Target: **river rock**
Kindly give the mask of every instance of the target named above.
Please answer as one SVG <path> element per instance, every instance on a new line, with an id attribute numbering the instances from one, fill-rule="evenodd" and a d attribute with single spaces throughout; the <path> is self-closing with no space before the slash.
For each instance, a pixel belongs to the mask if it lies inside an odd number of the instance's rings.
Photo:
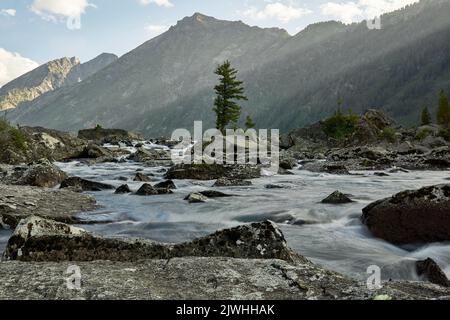
<path id="1" fill-rule="evenodd" d="M 19 185 L 26 185 L 39 187 L 52 188 L 58 185 L 67 178 L 67 174 L 54 165 L 47 159 L 42 159 L 38 161 L 29 165 L 25 171 L 16 171 L 16 174 L 11 177 L 13 180 L 9 182 Z"/>
<path id="2" fill-rule="evenodd" d="M 232 195 L 227 194 L 217 191 L 211 190 L 208 190 L 200 192 L 199 193 L 208 198 L 217 198 L 232 197 Z"/>
<path id="3" fill-rule="evenodd" d="M 213 186 L 216 187 L 236 187 L 251 186 L 252 184 L 252 182 L 250 181 L 238 179 L 219 178 L 214 184 Z"/>
<path id="4" fill-rule="evenodd" d="M 445 274 L 436 262 L 432 258 L 428 258 L 425 260 L 416 262 L 416 269 L 419 276 L 423 277 L 430 282 L 444 287 L 450 287 L 450 282 Z"/>
<path id="5" fill-rule="evenodd" d="M 125 185 L 122 185 L 116 189 L 115 194 L 125 194 L 130 193 L 132 192 L 127 184 L 123 184 Z"/>
<path id="6" fill-rule="evenodd" d="M 136 193 L 136 195 L 143 196 L 159 195 L 159 191 L 149 184 L 145 183 L 147 184 L 143 184 Z"/>
<path id="7" fill-rule="evenodd" d="M 214 180 L 222 178 L 237 179 L 252 179 L 261 177 L 261 168 L 257 166 L 247 165 L 226 165 L 210 164 L 212 165 L 204 164 L 183 164 L 172 167 L 166 174 L 166 179 L 181 179 L 204 180 Z"/>
<path id="8" fill-rule="evenodd" d="M 405 191 L 395 195 L 393 197 L 377 201 L 363 209 L 362 221 L 375 236 L 396 244 L 425 243 L 446 241 L 450 240 L 450 185 L 438 185 L 411 191 Z"/>
<path id="9" fill-rule="evenodd" d="M 140 172 L 137 172 L 135 176 L 134 181 L 141 182 L 149 182 L 153 180 L 148 176 Z"/>
<path id="10" fill-rule="evenodd" d="M 156 161 L 154 160 L 160 161 L 164 161 L 171 160 L 171 155 L 170 151 L 158 149 L 150 149 L 152 150 L 145 149 L 141 147 L 141 148 L 136 149 L 138 150 L 133 154 L 129 156 L 129 160 L 137 162 L 143 162 Z"/>
<path id="11" fill-rule="evenodd" d="M 208 197 L 207 197 L 200 193 L 192 193 L 188 195 L 184 200 L 189 201 L 189 203 L 203 203 L 208 201 Z"/>
<path id="12" fill-rule="evenodd" d="M 341 204 L 352 203 L 353 201 L 346 195 L 338 191 L 333 192 L 333 193 L 323 200 L 322 199 L 322 203 L 327 204 Z"/>
<path id="13" fill-rule="evenodd" d="M 61 184 L 61 189 L 67 188 L 71 188 L 80 189 L 83 191 L 99 191 L 115 189 L 114 186 L 107 184 L 91 181 L 77 177 L 71 177 L 69 178 L 64 180 Z"/>
<path id="14" fill-rule="evenodd" d="M 173 190 L 177 189 L 176 185 L 175 184 L 172 180 L 167 180 L 156 184 L 154 187 L 158 189 L 166 189 Z"/>

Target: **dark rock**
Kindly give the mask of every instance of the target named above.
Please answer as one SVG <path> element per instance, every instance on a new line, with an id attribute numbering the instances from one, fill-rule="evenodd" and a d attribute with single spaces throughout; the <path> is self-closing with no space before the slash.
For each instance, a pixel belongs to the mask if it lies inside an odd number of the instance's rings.
<path id="1" fill-rule="evenodd" d="M 100 142 L 104 143 L 108 142 L 109 143 L 116 141 L 125 140 L 142 140 L 141 136 L 137 134 L 128 132 L 129 131 L 118 129 L 106 129 L 98 127 L 93 129 L 80 130 L 78 133 L 78 138 L 87 140 Z"/>
<path id="2" fill-rule="evenodd" d="M 162 182 L 161 182 L 155 185 L 154 187 L 158 189 L 167 189 L 172 190 L 177 189 L 176 185 L 175 184 L 172 180 L 167 180 Z"/>
<path id="3" fill-rule="evenodd" d="M 252 182 L 250 181 L 237 179 L 219 178 L 215 183 L 213 186 L 216 187 L 234 187 L 241 186 L 239 187 L 246 186 L 251 186 L 252 184 Z"/>
<path id="4" fill-rule="evenodd" d="M 261 170 L 259 166 L 243 165 L 226 165 L 210 164 L 212 165 L 204 164 L 184 164 L 180 165 L 177 165 L 171 168 L 166 174 L 166 179 L 181 179 L 204 180 L 215 180 L 220 178 L 239 179 L 250 179 L 259 178 L 261 175 Z"/>
<path id="5" fill-rule="evenodd" d="M 382 177 L 386 177 L 390 175 L 389 174 L 382 172 L 376 172 L 375 171 L 374 176 Z"/>
<path id="6" fill-rule="evenodd" d="M 115 194 L 125 194 L 130 193 L 132 192 L 127 184 L 121 186 L 116 189 Z"/>
<path id="7" fill-rule="evenodd" d="M 121 176 L 117 178 L 117 180 L 122 181 L 128 181 L 128 178 L 123 176 Z"/>
<path id="8" fill-rule="evenodd" d="M 107 184 L 91 181 L 87 180 L 77 177 L 71 177 L 69 178 L 64 180 L 61 184 L 61 189 L 66 188 L 78 188 L 82 190 L 83 191 L 98 191 L 115 189 L 114 186 Z"/>
<path id="9" fill-rule="evenodd" d="M 295 174 L 291 171 L 281 168 L 279 168 L 278 173 L 280 175 L 293 175 Z"/>
<path id="10" fill-rule="evenodd" d="M 135 176 L 134 181 L 139 182 L 150 182 L 153 180 L 150 177 L 140 172 L 138 172 Z"/>
<path id="11" fill-rule="evenodd" d="M 396 244 L 425 243 L 446 241 L 450 240 L 450 185 L 438 185 L 411 191 L 405 191 L 386 199 L 380 200 L 371 204 L 363 209 L 362 221 L 375 236 Z"/>
<path id="12" fill-rule="evenodd" d="M 324 172 L 337 175 L 349 175 L 350 173 L 347 168 L 343 165 L 329 164 L 325 165 L 324 165 L 322 169 L 322 172 Z"/>
<path id="13" fill-rule="evenodd" d="M 435 261 L 428 257 L 426 260 L 416 262 L 416 269 L 419 276 L 423 277 L 430 282 L 444 287 L 450 287 L 450 282 L 445 274 Z"/>
<path id="14" fill-rule="evenodd" d="M 264 186 L 266 187 L 264 188 L 269 189 L 285 189 L 289 187 L 287 186 L 283 185 L 269 184 L 268 184 Z"/>
<path id="15" fill-rule="evenodd" d="M 209 190 L 200 192 L 199 193 L 208 198 L 219 198 L 228 197 L 232 197 L 232 195 L 226 194 L 218 191 Z"/>
<path id="16" fill-rule="evenodd" d="M 296 165 L 297 167 L 297 160 L 293 158 L 285 158 L 280 160 L 279 167 L 286 170 L 290 170 L 295 168 Z"/>
<path id="17" fill-rule="evenodd" d="M 146 196 L 157 195 L 159 194 L 158 190 L 157 190 L 152 186 L 149 184 L 143 184 L 136 193 L 136 195 L 142 196 Z"/>
<path id="18" fill-rule="evenodd" d="M 321 201 L 323 202 L 321 203 L 328 204 L 341 204 L 352 203 L 353 201 L 346 195 L 338 191 L 335 191 L 325 199 Z"/>

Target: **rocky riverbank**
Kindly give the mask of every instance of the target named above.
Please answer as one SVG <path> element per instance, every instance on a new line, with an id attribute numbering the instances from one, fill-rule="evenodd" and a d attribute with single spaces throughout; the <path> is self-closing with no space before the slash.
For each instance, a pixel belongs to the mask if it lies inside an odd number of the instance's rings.
<path id="1" fill-rule="evenodd" d="M 407 171 L 402 168 L 444 170 L 449 156 L 448 143 L 437 137 L 410 144 L 412 133 L 399 128 L 398 142 L 388 143 L 378 138 L 384 127 L 393 125 L 387 118 L 372 111 L 363 116 L 356 135 L 347 141 L 333 141 L 324 136 L 320 124 L 306 130 L 291 133 L 281 157 L 279 174 L 284 180 L 263 183 L 266 173 L 263 166 L 173 165 L 169 156 L 175 142 L 165 140 L 137 142 L 133 140 L 140 137 L 123 131 L 98 128 L 81 132 L 79 136 L 38 128 L 22 128 L 26 143 L 19 148 L 12 142 L 2 155 L 4 164 L 0 164 L 0 228 L 15 230 L 8 242 L 0 267 L 0 299 L 57 299 L 70 298 L 93 299 L 241 299 L 449 299 L 448 280 L 436 261 L 429 259 L 417 262 L 417 279 L 435 282 L 385 281 L 381 290 L 369 290 L 366 284 L 318 265 L 303 256 L 301 245 L 292 250 L 278 225 L 268 221 L 260 221 L 261 217 L 299 228 L 322 223 L 317 215 L 310 220 L 296 217 L 283 211 L 271 212 L 269 203 L 279 201 L 276 209 L 281 209 L 288 199 L 283 199 L 284 193 L 304 192 L 305 185 L 293 183 L 294 171 L 320 172 L 330 177 L 359 175 L 355 170 L 375 170 L 373 176 L 383 180 Z M 230 210 L 236 210 L 236 205 L 251 206 L 255 202 L 265 202 L 266 206 L 259 206 L 260 214 L 235 217 L 241 223 L 260 222 L 226 229 L 176 244 L 168 244 L 122 236 L 110 237 L 90 232 L 80 228 L 83 224 L 116 223 L 115 228 L 130 222 L 103 213 L 103 219 L 97 220 L 91 212 L 99 209 L 94 194 L 115 201 L 131 201 L 139 195 L 146 207 L 179 203 L 189 211 L 211 216 L 201 205 L 230 206 Z M 397 245 L 421 245 L 438 241 L 449 241 L 447 226 L 449 185 L 436 186 L 402 193 L 370 204 L 357 215 L 373 235 Z M 91 168 L 103 163 L 135 163 L 132 171 L 105 181 L 94 174 L 75 177 L 54 164 L 55 159 L 80 168 Z M 314 200 L 315 206 L 331 206 L 335 212 L 345 211 L 348 205 L 358 204 L 363 198 L 333 189 Z M 78 265 L 82 273 L 82 287 L 80 291 L 67 290 L 64 280 L 69 265 Z M 250 189 L 260 190 L 256 200 L 247 198 Z M 333 221 L 332 216 L 322 221 Z M 352 220 L 349 224 L 362 223 Z"/>
<path id="2" fill-rule="evenodd" d="M 289 249 L 280 229 L 272 221 L 220 231 L 212 235 L 186 244 L 174 245 L 154 244 L 115 239 L 98 238 L 81 229 L 35 217 L 22 221 L 9 241 L 4 257 L 6 261 L 0 262 L 0 277 L 5 280 L 0 283 L 0 298 L 5 299 L 299 299 L 328 299 L 446 299 L 450 297 L 450 290 L 432 284 L 405 282 L 386 282 L 379 290 L 369 290 L 366 285 L 317 266 Z M 69 290 L 64 280 L 70 278 L 67 272 L 69 266 L 79 268 L 82 284 L 80 290 Z"/>

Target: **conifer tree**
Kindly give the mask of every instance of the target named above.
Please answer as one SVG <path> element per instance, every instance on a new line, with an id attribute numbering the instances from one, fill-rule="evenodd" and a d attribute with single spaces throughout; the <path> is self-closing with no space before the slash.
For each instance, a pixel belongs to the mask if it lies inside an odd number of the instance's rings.
<path id="1" fill-rule="evenodd" d="M 424 107 L 422 111 L 421 118 L 421 126 L 430 125 L 432 120 L 431 119 L 431 115 L 428 109 L 428 107 Z"/>
<path id="2" fill-rule="evenodd" d="M 236 76 L 238 71 L 232 68 L 230 61 L 225 61 L 222 65 L 218 66 L 215 72 L 216 75 L 220 76 L 219 84 L 215 86 L 215 92 L 217 96 L 214 103 L 214 111 L 216 114 L 216 128 L 225 134 L 225 129 L 231 122 L 236 127 L 241 114 L 241 108 L 236 101 L 243 100 L 248 100 L 244 93 L 243 82 L 238 80 Z"/>
<path id="3" fill-rule="evenodd" d="M 439 96 L 439 105 L 437 115 L 437 123 L 445 127 L 449 127 L 450 121 L 450 106 L 448 100 L 448 98 L 444 91 L 445 90 L 441 90 Z"/>

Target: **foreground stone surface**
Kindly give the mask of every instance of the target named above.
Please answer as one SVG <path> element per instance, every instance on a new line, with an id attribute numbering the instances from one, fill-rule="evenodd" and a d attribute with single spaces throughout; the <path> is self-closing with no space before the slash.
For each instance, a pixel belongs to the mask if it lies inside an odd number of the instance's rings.
<path id="1" fill-rule="evenodd" d="M 167 260 L 143 260 L 136 262 L 116 262 L 108 261 L 55 263 L 51 262 L 38 263 L 34 262 L 28 263 L 14 261 L 0 262 L 0 299 L 60 299 L 113 300 L 204 299 L 231 300 L 244 299 L 256 300 L 265 299 L 274 300 L 289 299 L 299 300 L 306 299 L 316 300 L 321 299 L 331 300 L 338 299 L 374 299 L 378 296 L 385 295 L 391 299 L 450 299 L 450 293 L 448 289 L 425 283 L 403 282 L 386 282 L 381 290 L 369 291 L 365 285 L 356 282 L 333 272 L 327 271 L 308 262 L 293 264 L 280 260 L 263 260 L 220 258 L 197 258 L 187 257 Z M 67 273 L 68 266 L 79 266 L 81 274 L 81 290 L 68 290 L 67 285 L 67 278 L 74 273 Z"/>
<path id="2" fill-rule="evenodd" d="M 100 260 L 123 261 L 136 261 L 142 259 L 166 259 L 189 256 L 202 257 L 225 257 L 259 259 L 281 259 L 287 261 L 307 261 L 302 257 L 298 255 L 288 248 L 285 238 L 280 229 L 273 222 L 269 221 L 222 230 L 210 235 L 190 242 L 178 244 L 162 244 L 144 240 L 103 238 L 65 224 L 36 217 L 30 217 L 21 221 L 9 240 L 3 257 L 8 260 L 33 261 L 89 261 Z"/>
<path id="3" fill-rule="evenodd" d="M 67 223 L 78 223 L 82 222 L 77 216 L 79 213 L 93 210 L 97 208 L 96 200 L 90 196 L 77 193 L 67 190 L 58 190 L 48 189 L 26 186 L 16 186 L 0 184 L 0 228 L 15 228 L 20 220 L 28 217 L 34 215 Z"/>
<path id="4" fill-rule="evenodd" d="M 450 240 L 450 185 L 438 185 L 411 191 L 405 191 L 395 195 L 393 197 L 377 201 L 363 209 L 362 221 L 375 236 L 396 244 L 425 243 L 446 241 Z"/>

